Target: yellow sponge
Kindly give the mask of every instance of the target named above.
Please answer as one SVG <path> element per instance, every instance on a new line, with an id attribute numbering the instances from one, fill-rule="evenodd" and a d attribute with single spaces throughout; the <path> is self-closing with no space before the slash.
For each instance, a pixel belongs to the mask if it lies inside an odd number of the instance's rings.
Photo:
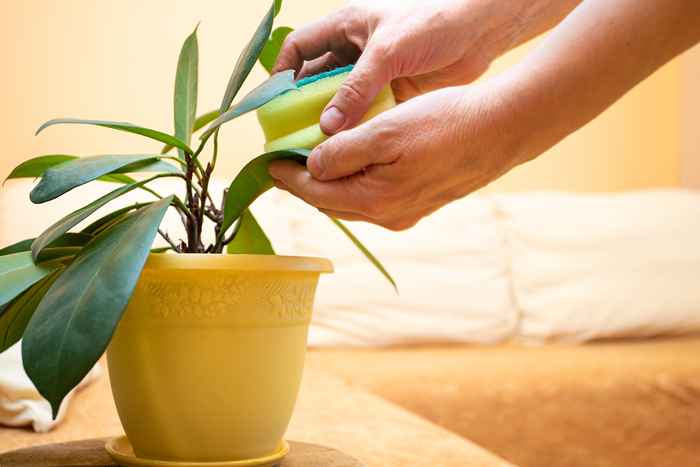
<path id="1" fill-rule="evenodd" d="M 277 97 L 257 110 L 257 116 L 264 133 L 266 142 L 265 147 L 266 152 L 284 149 L 299 148 L 312 149 L 328 137 L 320 129 L 319 122 L 322 111 L 335 94 L 352 69 L 352 65 L 298 80 L 299 90 L 287 92 Z M 387 85 L 379 94 L 364 117 L 362 121 L 368 120 L 379 113 L 396 105 L 391 88 Z"/>

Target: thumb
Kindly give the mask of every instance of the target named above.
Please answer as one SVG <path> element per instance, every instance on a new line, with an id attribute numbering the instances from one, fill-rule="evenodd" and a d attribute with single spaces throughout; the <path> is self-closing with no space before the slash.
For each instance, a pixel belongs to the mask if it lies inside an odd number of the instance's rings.
<path id="1" fill-rule="evenodd" d="M 320 126 L 324 133 L 331 135 L 345 129 L 351 128 L 358 124 L 368 110 L 372 103 L 383 87 L 393 79 L 387 58 L 381 51 L 381 47 L 369 45 L 363 52 L 352 71 L 332 99 L 325 108 L 320 119 Z"/>

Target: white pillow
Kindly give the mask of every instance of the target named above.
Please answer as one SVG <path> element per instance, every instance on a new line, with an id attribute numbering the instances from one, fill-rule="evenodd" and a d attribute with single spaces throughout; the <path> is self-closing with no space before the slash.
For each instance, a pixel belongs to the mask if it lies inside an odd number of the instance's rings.
<path id="1" fill-rule="evenodd" d="M 445 342 L 480 343 L 501 341 L 511 337 L 517 323 L 517 312 L 511 300 L 502 236 L 499 232 L 490 202 L 478 196 L 457 202 L 438 212 L 409 231 L 393 232 L 368 224 L 349 222 L 345 223 L 383 263 L 396 279 L 399 295 L 394 289 L 324 214 L 285 193 L 274 191 L 265 200 L 253 206 L 260 222 L 269 232 L 276 247 L 278 238 L 274 229 L 268 228 L 267 223 L 271 217 L 284 216 L 288 218 L 290 244 L 278 252 L 332 258 L 336 273 L 322 277 L 318 291 L 309 340 L 311 346 L 381 346 L 405 343 Z"/>
<path id="2" fill-rule="evenodd" d="M 521 311 L 519 334 L 524 340 L 580 342 L 593 339 L 619 337 L 639 337 L 700 331 L 700 194 L 681 190 L 668 190 L 609 195 L 579 195 L 555 193 L 539 193 L 495 196 L 495 200 L 511 253 L 512 282 L 516 304 Z"/>

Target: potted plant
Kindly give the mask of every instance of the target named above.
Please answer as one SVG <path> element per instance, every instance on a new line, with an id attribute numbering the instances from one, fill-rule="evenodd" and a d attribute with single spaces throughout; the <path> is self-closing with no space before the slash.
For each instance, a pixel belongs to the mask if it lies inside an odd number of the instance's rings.
<path id="1" fill-rule="evenodd" d="M 256 198 L 274 185 L 266 170 L 271 160 L 286 158 L 304 163 L 309 148 L 280 149 L 254 158 L 237 174 L 217 205 L 209 188 L 219 152 L 219 126 L 288 92 L 299 92 L 292 71 L 277 73 L 232 106 L 236 95 L 258 59 L 269 69 L 289 28 L 271 29 L 281 4 L 275 0 L 238 59 L 219 108 L 197 117 L 198 49 L 196 28 L 181 47 L 175 82 L 173 135 L 125 122 L 72 119 L 50 120 L 36 132 L 57 124 L 86 124 L 140 135 L 165 144 L 161 154 L 107 155 L 82 158 L 64 155 L 45 155 L 21 163 L 8 178 L 41 177 L 29 196 L 34 203 L 48 202 L 79 186 L 98 180 L 115 183 L 117 188 L 60 219 L 41 234 L 0 250 L 0 353 L 21 339 L 25 370 L 56 415 L 62 401 L 107 350 L 113 394 L 127 437 L 110 441 L 107 448 L 119 462 L 130 463 L 134 458 L 171 462 L 213 462 L 236 461 L 235 465 L 262 465 L 283 457 L 287 448 L 282 438 L 292 412 L 302 372 L 307 332 L 318 276 L 333 269 L 326 259 L 278 256 L 249 208 Z M 137 189 L 154 198 L 118 209 L 85 225 L 88 218 L 112 201 Z M 167 210 L 177 211 L 187 235 L 174 241 L 159 227 Z M 151 184 L 161 178 L 181 179 L 184 194 L 160 195 Z M 332 220 L 392 283 L 384 267 L 338 220 Z M 203 228 L 214 228 L 214 242 L 203 241 Z M 168 247 L 153 249 L 153 242 L 160 234 Z M 201 152 L 212 145 L 211 160 L 205 163 Z M 204 128 L 195 147 L 191 135 Z M 135 179 L 129 174 L 149 174 Z"/>

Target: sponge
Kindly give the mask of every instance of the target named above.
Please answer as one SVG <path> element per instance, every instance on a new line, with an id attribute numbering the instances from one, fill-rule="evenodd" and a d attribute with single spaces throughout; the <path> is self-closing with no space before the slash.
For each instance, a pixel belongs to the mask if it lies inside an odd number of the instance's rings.
<path id="1" fill-rule="evenodd" d="M 295 148 L 312 149 L 328 137 L 320 130 L 319 121 L 323 110 L 333 97 L 352 69 L 351 65 L 304 78 L 297 82 L 298 90 L 286 92 L 267 103 L 257 110 L 257 116 L 264 133 L 266 142 L 265 147 L 265 152 Z M 379 94 L 363 118 L 363 123 L 379 113 L 396 105 L 391 88 L 387 85 Z"/>

